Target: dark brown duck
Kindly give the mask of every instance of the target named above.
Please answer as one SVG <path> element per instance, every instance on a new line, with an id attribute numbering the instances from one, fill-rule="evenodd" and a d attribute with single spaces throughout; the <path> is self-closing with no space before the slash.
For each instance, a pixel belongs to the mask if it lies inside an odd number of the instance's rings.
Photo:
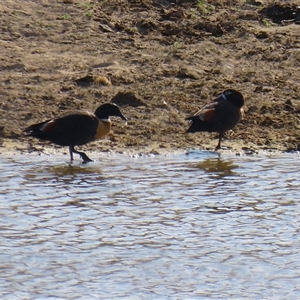
<path id="1" fill-rule="evenodd" d="M 71 161 L 73 161 L 73 153 L 79 154 L 83 161 L 85 163 L 92 160 L 83 152 L 76 151 L 74 147 L 86 144 L 93 141 L 103 138 L 110 132 L 111 126 L 110 116 L 114 116 L 119 117 L 126 121 L 128 120 L 121 112 L 117 105 L 110 103 L 105 103 L 97 108 L 94 114 L 89 112 L 77 112 L 60 116 L 56 118 L 47 120 L 41 123 L 35 124 L 30 126 L 23 131 L 28 135 L 42 140 L 46 140 L 61 146 L 68 146 L 70 154 Z"/>
<path id="2" fill-rule="evenodd" d="M 197 113 L 193 116 L 187 118 L 185 119 L 190 121 L 190 126 L 187 131 L 191 133 L 204 131 L 209 132 L 215 132 L 219 133 L 219 138 L 218 143 L 215 150 L 221 149 L 221 141 L 226 131 L 234 128 L 238 124 L 242 117 L 243 111 L 244 100 L 243 95 L 239 92 L 235 90 L 231 89 L 227 89 L 212 102 L 206 105 Z"/>

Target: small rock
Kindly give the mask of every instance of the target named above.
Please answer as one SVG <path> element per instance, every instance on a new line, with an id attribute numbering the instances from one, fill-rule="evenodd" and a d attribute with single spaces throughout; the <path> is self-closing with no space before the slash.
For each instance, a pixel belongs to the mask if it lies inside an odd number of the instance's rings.
<path id="1" fill-rule="evenodd" d="M 81 78 L 75 80 L 76 84 L 83 87 L 87 87 L 93 84 L 93 83 L 98 84 L 106 85 L 108 86 L 112 85 L 110 80 L 105 76 L 102 75 L 98 76 L 94 76 L 89 74 Z"/>
<path id="2" fill-rule="evenodd" d="M 111 81 L 105 76 L 98 76 L 94 78 L 94 82 L 100 84 L 110 86 L 112 85 Z"/>
<path id="3" fill-rule="evenodd" d="M 292 100 L 287 100 L 284 105 L 284 109 L 287 111 L 295 111 L 295 109 L 292 102 L 290 101 Z"/>
<path id="4" fill-rule="evenodd" d="M 137 98 L 135 94 L 132 92 L 118 92 L 111 100 L 111 102 L 121 106 L 127 105 L 132 107 L 147 106 L 141 99 Z"/>
<path id="5" fill-rule="evenodd" d="M 87 75 L 83 77 L 75 80 L 76 84 L 80 86 L 85 87 L 90 86 L 94 81 L 94 77 L 91 75 Z"/>
<path id="6" fill-rule="evenodd" d="M 249 107 L 248 108 L 247 113 L 249 113 L 250 114 L 251 113 L 255 113 L 259 111 L 257 110 L 259 110 L 257 106 L 253 105 Z"/>
<path id="7" fill-rule="evenodd" d="M 195 69 L 188 67 L 181 67 L 179 71 L 177 76 L 180 78 L 184 78 L 199 79 L 200 77 L 200 76 Z"/>

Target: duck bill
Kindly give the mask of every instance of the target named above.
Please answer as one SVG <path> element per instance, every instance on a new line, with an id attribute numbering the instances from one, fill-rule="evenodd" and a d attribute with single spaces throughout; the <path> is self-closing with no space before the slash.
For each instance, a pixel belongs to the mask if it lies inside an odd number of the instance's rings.
<path id="1" fill-rule="evenodd" d="M 119 115 L 119 117 L 125 121 L 129 121 L 128 120 L 121 112 Z"/>
<path id="2" fill-rule="evenodd" d="M 226 100 L 226 97 L 223 93 L 221 94 L 214 99 L 214 101 L 218 101 L 217 102 L 219 101 Z"/>

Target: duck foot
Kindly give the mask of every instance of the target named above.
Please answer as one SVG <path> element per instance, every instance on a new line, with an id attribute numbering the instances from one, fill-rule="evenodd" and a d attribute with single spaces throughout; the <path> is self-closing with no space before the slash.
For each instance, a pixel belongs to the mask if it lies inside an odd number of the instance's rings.
<path id="1" fill-rule="evenodd" d="M 83 152 L 74 152 L 78 154 L 79 154 L 82 159 L 82 164 L 85 164 L 89 162 L 90 162 L 94 161 L 92 160 Z"/>
<path id="2" fill-rule="evenodd" d="M 92 161 L 84 152 L 81 152 L 74 149 L 74 146 L 70 146 L 69 149 L 71 161 L 72 164 L 73 158 L 73 153 L 75 153 L 79 155 L 82 159 L 83 160 L 82 163 L 85 164 Z"/>
<path id="3" fill-rule="evenodd" d="M 217 147 L 215 148 L 215 152 L 217 152 L 219 150 L 229 150 L 233 148 L 229 147 L 223 146 L 221 147 Z"/>

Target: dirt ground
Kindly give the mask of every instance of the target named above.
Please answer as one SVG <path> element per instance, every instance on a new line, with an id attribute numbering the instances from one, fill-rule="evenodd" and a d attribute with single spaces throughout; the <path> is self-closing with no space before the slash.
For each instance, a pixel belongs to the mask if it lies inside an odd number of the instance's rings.
<path id="1" fill-rule="evenodd" d="M 210 133 L 185 134 L 188 125 L 185 118 L 210 101 L 226 88 L 233 88 L 242 92 L 246 102 L 246 114 L 240 124 L 226 136 L 222 144 L 233 150 L 254 153 L 261 150 L 270 151 L 287 151 L 300 150 L 300 9 L 298 1 L 280 1 L 275 6 L 274 1 L 218 0 L 207 1 L 173 0 L 105 0 L 101 1 L 73 0 L 7 0 L 0 3 L 0 64 L 1 68 L 0 103 L 0 142 L 2 151 L 9 149 L 25 152 L 42 151 L 50 144 L 24 137 L 21 130 L 32 124 L 65 113 L 69 110 L 93 110 L 104 102 L 112 101 L 118 104 L 129 120 L 127 125 L 119 119 L 113 119 L 113 131 L 105 140 L 92 143 L 81 148 L 86 150 L 155 153 L 191 148 L 214 149 L 217 143 L 216 134 Z"/>

